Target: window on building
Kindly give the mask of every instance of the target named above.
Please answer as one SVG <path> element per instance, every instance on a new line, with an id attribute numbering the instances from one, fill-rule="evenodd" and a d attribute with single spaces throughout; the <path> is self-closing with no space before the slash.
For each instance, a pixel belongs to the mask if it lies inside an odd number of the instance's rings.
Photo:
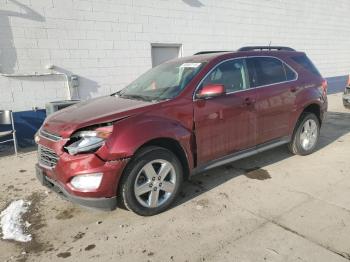
<path id="1" fill-rule="evenodd" d="M 181 44 L 152 44 L 151 49 L 152 63 L 152 67 L 154 67 L 167 61 L 181 56 Z"/>

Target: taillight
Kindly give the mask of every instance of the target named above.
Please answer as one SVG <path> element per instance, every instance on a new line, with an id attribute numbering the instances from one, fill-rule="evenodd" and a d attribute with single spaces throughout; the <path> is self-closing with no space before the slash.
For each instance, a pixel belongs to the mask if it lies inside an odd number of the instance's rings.
<path id="1" fill-rule="evenodd" d="M 350 75 L 348 75 L 347 85 L 345 89 L 344 94 L 350 94 Z"/>
<path id="2" fill-rule="evenodd" d="M 325 96 L 327 95 L 327 92 L 328 84 L 326 79 L 323 79 L 322 83 L 321 87 L 322 85 L 322 95 Z"/>

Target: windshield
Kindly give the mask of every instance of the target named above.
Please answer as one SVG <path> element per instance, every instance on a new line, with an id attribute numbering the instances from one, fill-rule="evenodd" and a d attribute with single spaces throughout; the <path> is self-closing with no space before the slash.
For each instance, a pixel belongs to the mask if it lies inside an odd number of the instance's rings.
<path id="1" fill-rule="evenodd" d="M 117 93 L 120 97 L 133 99 L 150 100 L 148 101 L 159 100 L 164 100 L 173 98 L 177 96 L 203 67 L 204 63 L 188 63 L 181 61 L 174 62 L 170 62 L 162 64 L 146 72 L 126 87 Z"/>

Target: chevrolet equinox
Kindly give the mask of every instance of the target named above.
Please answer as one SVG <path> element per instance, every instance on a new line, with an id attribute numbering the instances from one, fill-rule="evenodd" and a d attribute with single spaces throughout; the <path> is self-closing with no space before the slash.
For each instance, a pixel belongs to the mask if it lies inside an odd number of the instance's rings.
<path id="1" fill-rule="evenodd" d="M 242 48 L 237 51 L 212 51 L 200 52 L 192 56 L 168 61 L 148 71 L 123 89 L 113 94 L 79 103 L 52 114 L 45 121 L 35 137 L 38 148 L 37 176 L 41 183 L 71 201 L 89 207 L 111 210 L 117 207 L 117 200 L 128 209 L 140 215 L 149 216 L 165 211 L 175 200 L 185 179 L 196 173 L 282 145 L 286 143 L 293 154 L 306 155 L 314 151 L 320 135 L 320 129 L 327 107 L 327 83 L 306 55 L 289 47 L 255 46 Z"/>

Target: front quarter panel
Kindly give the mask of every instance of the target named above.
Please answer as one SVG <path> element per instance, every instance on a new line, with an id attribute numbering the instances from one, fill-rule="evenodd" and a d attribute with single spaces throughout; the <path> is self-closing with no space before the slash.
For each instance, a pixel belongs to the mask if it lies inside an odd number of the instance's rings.
<path id="1" fill-rule="evenodd" d="M 128 158 L 134 155 L 139 148 L 146 143 L 154 139 L 165 138 L 169 138 L 178 141 L 186 154 L 190 168 L 193 167 L 193 160 L 191 147 L 192 139 L 191 131 L 186 128 L 176 121 L 158 116 L 153 116 L 140 115 L 124 119 L 116 123 L 112 137 L 108 139 L 104 147 L 101 148 L 97 153 L 102 159 L 109 160 L 113 160 L 125 158 Z"/>

